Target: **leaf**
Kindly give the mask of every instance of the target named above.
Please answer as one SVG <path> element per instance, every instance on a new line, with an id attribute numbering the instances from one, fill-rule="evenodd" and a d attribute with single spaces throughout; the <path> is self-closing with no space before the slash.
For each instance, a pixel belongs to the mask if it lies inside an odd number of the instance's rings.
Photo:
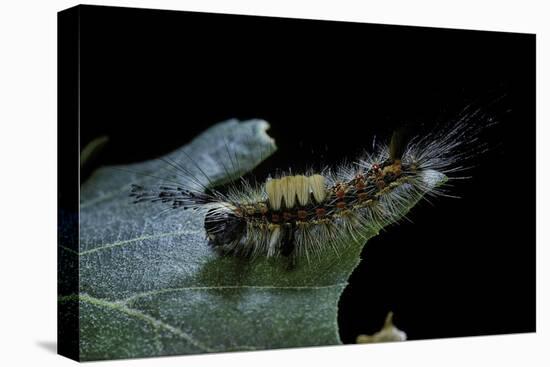
<path id="1" fill-rule="evenodd" d="M 132 204 L 128 196 L 130 183 L 158 184 L 158 179 L 107 167 L 99 169 L 81 188 L 80 245 L 78 254 L 66 247 L 61 247 L 68 255 L 78 256 L 80 271 L 80 294 L 61 294 L 59 300 L 61 308 L 73 313 L 79 303 L 81 360 L 93 360 L 198 353 L 329 345 L 340 344 L 337 321 L 337 304 L 348 278 L 360 260 L 359 256 L 364 243 L 349 239 L 350 245 L 336 254 L 328 251 L 322 258 L 299 261 L 293 267 L 285 258 L 249 260 L 220 256 L 210 249 L 205 239 L 203 217 L 192 211 L 177 210 L 158 216 L 158 206 Z M 252 169 L 276 149 L 273 141 L 265 132 L 269 126 L 264 120 L 237 121 L 230 120 L 212 127 L 185 146 L 167 155 L 199 179 L 201 185 L 208 184 L 205 175 L 215 184 L 226 182 Z M 159 159 L 118 168 L 199 185 Z M 442 176 L 433 175 L 426 178 L 435 186 L 442 180 Z M 377 233 L 364 233 L 369 238 Z"/>
<path id="2" fill-rule="evenodd" d="M 80 155 L 80 167 L 81 169 L 92 161 L 93 161 L 96 156 L 100 153 L 108 142 L 110 137 L 105 136 L 101 136 L 94 139 L 89 143 L 85 146 Z"/>

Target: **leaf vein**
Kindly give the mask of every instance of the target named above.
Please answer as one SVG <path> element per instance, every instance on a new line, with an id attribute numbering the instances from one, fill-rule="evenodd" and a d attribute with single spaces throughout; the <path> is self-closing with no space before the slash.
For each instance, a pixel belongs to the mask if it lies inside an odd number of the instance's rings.
<path id="1" fill-rule="evenodd" d="M 82 293 L 78 298 L 81 301 L 106 308 L 121 312 L 125 314 L 142 320 L 149 323 L 154 327 L 164 329 L 184 339 L 198 348 L 204 351 L 210 352 L 214 352 L 215 350 L 207 346 L 196 340 L 191 336 L 180 329 L 135 309 L 127 307 L 126 305 L 119 302 L 115 302 L 107 301 L 103 299 L 99 299 Z M 69 296 L 64 298 L 71 297 Z"/>
<path id="2" fill-rule="evenodd" d="M 181 287 L 177 288 L 168 288 L 157 290 L 139 293 L 119 301 L 120 302 L 126 304 L 136 299 L 153 295 L 158 295 L 166 293 L 182 291 L 209 290 L 239 289 L 271 290 L 305 290 L 326 289 L 330 288 L 343 287 L 347 286 L 347 282 L 317 286 L 280 286 L 258 285 L 232 285 L 210 286 Z"/>
<path id="3" fill-rule="evenodd" d="M 188 231 L 179 231 L 143 236 L 121 241 L 116 242 L 104 245 L 88 250 L 79 253 L 79 256 L 82 256 L 107 249 L 118 247 L 131 243 L 141 241 L 171 236 L 175 236 L 181 234 L 196 234 L 201 232 L 199 231 L 192 231 L 186 230 Z"/>
<path id="4" fill-rule="evenodd" d="M 78 251 L 76 251 L 68 247 L 61 245 L 59 245 L 60 248 L 70 253 L 77 255 L 79 255 Z"/>
<path id="5" fill-rule="evenodd" d="M 129 185 L 125 185 L 124 187 L 112 190 L 105 194 L 101 196 L 96 197 L 83 202 L 80 202 L 80 209 L 84 209 L 88 207 L 96 204 L 106 200 L 115 197 L 115 196 L 129 191 L 130 187 Z M 137 180 L 134 181 L 138 182 Z"/>

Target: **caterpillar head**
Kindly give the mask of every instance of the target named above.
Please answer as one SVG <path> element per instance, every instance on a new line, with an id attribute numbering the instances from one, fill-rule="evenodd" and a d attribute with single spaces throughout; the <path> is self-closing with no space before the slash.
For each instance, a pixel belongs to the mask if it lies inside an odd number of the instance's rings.
<path id="1" fill-rule="evenodd" d="M 232 208 L 226 205 L 218 205 L 208 210 L 205 217 L 204 226 L 210 245 L 215 248 L 224 249 L 226 245 L 234 243 L 243 237 L 246 231 L 246 221 L 240 216 L 238 216 Z"/>

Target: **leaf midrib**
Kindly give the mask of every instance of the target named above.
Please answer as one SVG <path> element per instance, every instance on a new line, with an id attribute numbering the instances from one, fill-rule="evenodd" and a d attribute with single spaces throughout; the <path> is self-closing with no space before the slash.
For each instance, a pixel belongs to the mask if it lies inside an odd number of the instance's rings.
<path id="1" fill-rule="evenodd" d="M 131 243 L 145 240 L 154 239 L 171 236 L 176 236 L 182 234 L 196 234 L 202 231 L 194 231 L 186 230 L 184 231 L 178 231 L 162 233 L 151 235 L 142 236 L 120 241 L 115 242 L 107 244 L 103 244 L 96 247 L 92 244 L 92 249 L 79 252 L 64 246 L 59 246 L 62 248 L 70 252 L 78 255 L 83 256 L 103 250 L 121 246 Z"/>

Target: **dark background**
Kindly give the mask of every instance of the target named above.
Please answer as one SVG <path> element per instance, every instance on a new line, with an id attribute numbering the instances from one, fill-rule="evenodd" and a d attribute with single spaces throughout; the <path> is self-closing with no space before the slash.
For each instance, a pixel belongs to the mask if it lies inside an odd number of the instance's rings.
<path id="1" fill-rule="evenodd" d="M 423 202 L 409 213 L 413 222 L 390 227 L 369 242 L 341 300 L 339 310 L 341 340 L 351 344 L 357 335 L 379 330 L 389 309 L 394 311 L 396 325 L 414 339 L 526 332 L 535 331 L 535 35 L 241 16 L 83 6 L 81 11 L 81 132 L 81 147 L 97 136 L 106 135 L 111 138 L 94 165 L 136 162 L 157 157 L 185 144 L 209 125 L 230 118 L 261 118 L 269 121 L 279 150 L 255 172 L 260 178 L 275 169 L 299 169 L 335 164 L 371 146 L 372 137 L 387 138 L 394 128 L 408 123 L 420 132 L 437 122 L 451 121 L 467 105 L 481 106 L 498 124 L 483 131 L 482 137 L 492 149 L 475 161 L 471 180 L 456 182 L 454 190 L 462 199 L 438 198 L 433 206 Z M 482 118 L 471 123 L 487 124 Z M 90 166 L 80 176 L 86 179 Z"/>

